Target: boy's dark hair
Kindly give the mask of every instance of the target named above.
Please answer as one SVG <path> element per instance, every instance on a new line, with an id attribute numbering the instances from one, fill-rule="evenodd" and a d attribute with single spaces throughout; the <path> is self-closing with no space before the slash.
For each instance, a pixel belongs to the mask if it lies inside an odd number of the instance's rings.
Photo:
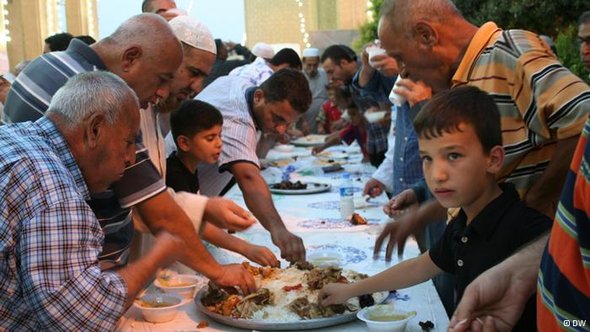
<path id="1" fill-rule="evenodd" d="M 293 49 L 287 48 L 283 48 L 274 55 L 268 62 L 276 66 L 283 64 L 288 64 L 289 68 L 301 70 L 302 68 L 302 62 L 299 56 Z"/>
<path id="2" fill-rule="evenodd" d="M 462 122 L 473 126 L 476 134 L 485 152 L 489 152 L 494 146 L 502 145 L 502 135 L 499 111 L 493 99 L 490 95 L 476 87 L 468 86 L 463 86 L 438 93 L 423 107 L 416 117 L 413 123 L 418 136 L 428 139 L 439 137 L 444 133 L 451 133 L 455 131 L 459 131 L 459 126 Z"/>
<path id="3" fill-rule="evenodd" d="M 340 44 L 332 45 L 327 48 L 322 54 L 320 61 L 322 64 L 328 59 L 332 60 L 332 62 L 338 63 L 342 60 L 346 60 L 348 62 L 352 62 L 357 60 L 357 56 L 355 52 L 350 47 Z"/>
<path id="4" fill-rule="evenodd" d="M 261 84 L 259 88 L 264 92 L 264 97 L 266 102 L 281 102 L 287 100 L 291 106 L 299 113 L 303 113 L 307 111 L 311 103 L 311 94 L 307 80 L 301 71 L 288 68 L 284 68 L 276 72 Z"/>
<path id="5" fill-rule="evenodd" d="M 211 128 L 217 125 L 223 125 L 223 118 L 219 110 L 210 104 L 199 100 L 185 100 L 180 104 L 179 108 L 173 111 L 170 116 L 170 125 L 173 138 L 175 143 L 177 142 L 177 137 L 183 135 L 190 138 L 200 132 Z"/>
<path id="6" fill-rule="evenodd" d="M 49 45 L 49 50 L 53 52 L 58 51 L 63 51 L 67 49 L 69 45 L 70 41 L 75 37 L 72 34 L 65 32 L 61 33 L 58 33 L 48 37 L 43 41 Z"/>

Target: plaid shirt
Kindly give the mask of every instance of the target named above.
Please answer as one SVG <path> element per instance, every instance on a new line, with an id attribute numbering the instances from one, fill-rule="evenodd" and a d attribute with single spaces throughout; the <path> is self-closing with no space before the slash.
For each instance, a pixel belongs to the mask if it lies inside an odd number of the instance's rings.
<path id="1" fill-rule="evenodd" d="M 36 122 L 8 125 L 0 127 L 0 239 L 0 330 L 17 331 L 49 331 L 68 330 L 72 331 L 113 330 L 119 318 L 123 314 L 127 290 L 126 283 L 114 272 L 101 272 L 97 258 L 102 249 L 103 233 L 97 219 L 85 200 L 89 199 L 89 192 L 82 175 L 61 134 L 49 119 L 42 118 Z"/>
<path id="2" fill-rule="evenodd" d="M 387 140 L 389 131 L 389 126 L 384 126 L 378 123 L 367 123 L 367 150 L 369 154 L 374 155 L 379 153 L 384 152 L 388 149 L 388 144 Z"/>

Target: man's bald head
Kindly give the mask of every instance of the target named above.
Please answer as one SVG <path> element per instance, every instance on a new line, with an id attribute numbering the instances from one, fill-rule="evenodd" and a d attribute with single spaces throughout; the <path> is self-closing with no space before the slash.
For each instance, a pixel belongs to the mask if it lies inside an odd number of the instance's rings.
<path id="1" fill-rule="evenodd" d="M 165 99 L 169 92 L 169 82 L 182 60 L 182 46 L 167 22 L 160 15 L 146 13 L 131 17 L 118 27 L 115 32 L 92 46 L 99 55 L 109 70 L 124 79 L 137 94 L 143 107 L 147 106 L 147 102 L 155 102 L 159 99 Z"/>
<path id="2" fill-rule="evenodd" d="M 380 11 L 382 18 L 388 20 L 391 27 L 397 32 L 405 33 L 409 37 L 412 33 L 412 28 L 416 22 L 423 20 L 429 22 L 436 22 L 441 23 L 453 18 L 462 17 L 461 13 L 451 1 L 447 0 L 390 0 L 384 2 Z"/>

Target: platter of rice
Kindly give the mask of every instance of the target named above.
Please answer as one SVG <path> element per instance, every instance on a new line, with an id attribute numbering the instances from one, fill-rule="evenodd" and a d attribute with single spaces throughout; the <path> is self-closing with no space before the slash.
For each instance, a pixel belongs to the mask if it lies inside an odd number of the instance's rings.
<path id="1" fill-rule="evenodd" d="M 323 285 L 334 282 L 350 283 L 366 278 L 366 275 L 350 270 L 343 270 L 334 266 L 322 267 L 315 267 L 308 263 L 295 265 L 284 269 L 267 267 L 256 267 L 243 263 L 248 270 L 255 278 L 258 288 L 257 292 L 244 296 L 233 289 L 222 289 L 210 283 L 199 291 L 195 299 L 196 307 L 210 318 L 222 324 L 240 328 L 262 330 L 297 330 L 312 329 L 336 325 L 355 320 L 357 311 L 363 307 L 383 302 L 388 297 L 388 292 L 381 292 L 350 299 L 345 304 L 322 307 L 318 305 L 318 294 Z"/>

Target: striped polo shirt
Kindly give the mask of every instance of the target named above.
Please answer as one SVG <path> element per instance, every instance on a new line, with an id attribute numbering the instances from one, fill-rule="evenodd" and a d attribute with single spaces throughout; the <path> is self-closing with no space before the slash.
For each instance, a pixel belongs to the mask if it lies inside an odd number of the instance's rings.
<path id="1" fill-rule="evenodd" d="M 506 153 L 504 167 L 498 175 L 500 180 L 513 183 L 522 197 L 539 178 L 546 168 L 555 150 L 557 140 L 569 138 L 579 135 L 590 112 L 590 88 L 580 79 L 560 64 L 551 51 L 541 40 L 537 34 L 522 30 L 501 30 L 491 21 L 481 27 L 471 41 L 461 62 L 452 79 L 453 86 L 470 85 L 475 86 L 489 93 L 494 99 L 500 111 L 503 142 Z"/>
<path id="2" fill-rule="evenodd" d="M 563 330 L 578 331 L 590 331 L 590 147 L 587 143 L 590 132 L 590 119 L 589 119 L 580 139 L 569 170 L 566 179 L 550 237 L 542 259 L 538 281 L 537 304 L 538 326 L 540 331 L 559 331 Z"/>
<path id="3" fill-rule="evenodd" d="M 107 192 L 95 195 L 88 203 L 95 213 L 105 234 L 105 238 L 101 255 L 101 267 L 106 268 L 125 264 L 133 236 L 133 225 L 131 217 L 131 207 L 165 190 L 165 184 L 157 170 L 151 162 L 147 150 L 143 145 L 141 135 L 136 138 L 137 151 L 135 164 L 127 168 L 122 178 Z M 80 73 L 96 70 L 106 70 L 106 67 L 96 52 L 80 40 L 73 39 L 66 51 L 47 53 L 35 59 L 21 72 L 13 84 L 7 97 L 5 111 L 9 122 L 33 121 L 43 116 L 48 107 L 52 97 L 59 88 L 63 86 L 68 79 Z"/>

